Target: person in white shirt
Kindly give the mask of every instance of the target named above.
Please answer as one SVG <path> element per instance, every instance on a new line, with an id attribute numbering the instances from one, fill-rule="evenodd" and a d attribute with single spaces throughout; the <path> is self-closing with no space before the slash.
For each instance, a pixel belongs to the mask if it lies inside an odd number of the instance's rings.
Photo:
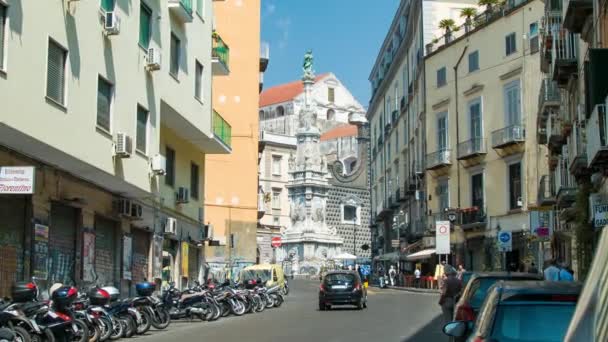
<path id="1" fill-rule="evenodd" d="M 395 281 L 396 271 L 393 265 L 391 265 L 389 271 L 389 277 L 391 286 L 393 286 L 395 285 Z"/>
<path id="2" fill-rule="evenodd" d="M 420 287 L 421 272 L 419 268 L 417 267 L 414 273 L 415 277 L 415 287 L 418 288 Z"/>

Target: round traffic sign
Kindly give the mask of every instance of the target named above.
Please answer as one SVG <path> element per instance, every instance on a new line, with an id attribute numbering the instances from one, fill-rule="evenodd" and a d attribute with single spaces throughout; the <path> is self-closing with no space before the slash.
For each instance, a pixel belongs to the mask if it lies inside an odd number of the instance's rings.
<path id="1" fill-rule="evenodd" d="M 510 240 L 511 236 L 508 232 L 501 232 L 499 236 L 500 241 L 504 243 L 508 242 Z"/>
<path id="2" fill-rule="evenodd" d="M 281 237 L 277 237 L 272 237 L 271 240 L 271 246 L 276 248 L 277 247 L 281 247 L 282 243 Z"/>

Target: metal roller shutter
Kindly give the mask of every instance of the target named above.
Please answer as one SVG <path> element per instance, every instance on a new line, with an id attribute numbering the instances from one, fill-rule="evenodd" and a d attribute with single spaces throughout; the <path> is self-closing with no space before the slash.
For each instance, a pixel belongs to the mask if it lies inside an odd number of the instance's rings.
<path id="1" fill-rule="evenodd" d="M 117 242 L 116 223 L 117 222 L 100 217 L 95 217 L 95 230 L 96 234 L 95 247 L 95 269 L 98 276 L 100 284 L 116 286 L 115 281 L 117 280 L 116 273 L 120 270 L 115 266 L 118 265 L 117 260 L 120 253 L 117 253 Z"/>
<path id="2" fill-rule="evenodd" d="M 23 250 L 24 238 L 26 201 L 23 197 L 0 197 L 0 247 L 0 286 L 0 297 L 10 296 L 11 287 L 14 282 L 23 278 Z"/>
<path id="3" fill-rule="evenodd" d="M 77 210 L 61 204 L 53 203 L 51 206 L 51 215 L 49 231 L 49 253 L 50 257 L 48 269 L 49 269 L 49 283 L 70 283 L 75 280 L 74 266 L 76 246 L 76 234 Z"/>

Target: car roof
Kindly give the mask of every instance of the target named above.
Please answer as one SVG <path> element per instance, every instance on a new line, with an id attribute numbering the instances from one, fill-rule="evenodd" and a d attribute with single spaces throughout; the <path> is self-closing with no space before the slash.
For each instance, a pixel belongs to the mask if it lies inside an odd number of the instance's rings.
<path id="1" fill-rule="evenodd" d="M 515 278 L 538 279 L 540 280 L 543 279 L 541 275 L 537 274 L 521 272 L 474 272 L 472 279 L 483 278 L 497 278 L 502 277 Z"/>
<path id="2" fill-rule="evenodd" d="M 357 272 L 352 270 L 330 270 L 332 271 L 327 271 L 326 276 L 334 274 L 348 274 L 357 275 Z"/>
<path id="3" fill-rule="evenodd" d="M 532 293 L 555 294 L 579 294 L 582 288 L 582 284 L 578 282 L 573 282 L 537 281 L 509 281 L 502 280 L 497 283 L 496 286 L 501 288 L 504 293 L 508 292 L 517 293 Z"/>
<path id="4" fill-rule="evenodd" d="M 245 267 L 244 270 L 266 270 L 279 267 L 279 265 L 277 264 L 255 264 L 257 265 L 253 265 Z"/>

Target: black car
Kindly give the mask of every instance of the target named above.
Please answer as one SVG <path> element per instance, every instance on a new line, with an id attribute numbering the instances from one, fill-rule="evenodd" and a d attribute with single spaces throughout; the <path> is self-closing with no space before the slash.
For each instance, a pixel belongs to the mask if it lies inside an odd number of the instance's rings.
<path id="1" fill-rule="evenodd" d="M 355 305 L 359 310 L 367 306 L 367 291 L 362 282 L 357 272 L 353 271 L 329 271 L 323 278 L 319 290 L 319 310 L 323 310 L 330 309 L 332 305 Z"/>
<path id="2" fill-rule="evenodd" d="M 449 323 L 444 327 L 444 333 L 452 337 L 463 338 L 468 337 L 473 341 L 520 341 L 555 342 L 562 341 L 574 312 L 582 287 L 580 283 L 572 282 L 516 281 L 499 281 L 490 288 L 474 325 L 470 322 L 464 321 L 457 321 Z"/>

